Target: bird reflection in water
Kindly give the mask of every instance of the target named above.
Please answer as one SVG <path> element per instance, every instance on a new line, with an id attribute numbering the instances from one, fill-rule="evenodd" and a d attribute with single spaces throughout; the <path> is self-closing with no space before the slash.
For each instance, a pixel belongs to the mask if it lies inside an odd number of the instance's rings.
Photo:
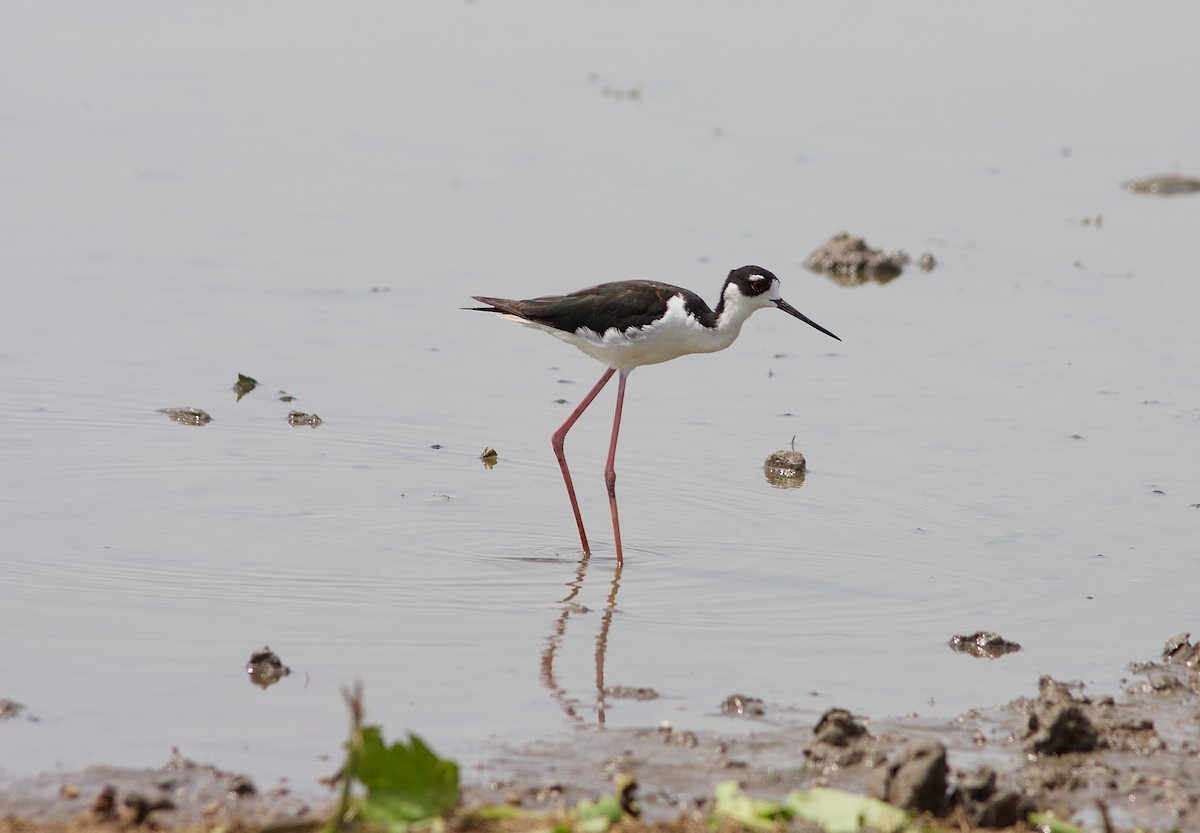
<path id="1" fill-rule="evenodd" d="M 590 609 L 575 601 L 582 592 L 590 560 L 590 554 L 585 554 L 580 560 L 574 576 L 567 584 L 569 592 L 559 603 L 561 609 L 541 656 L 540 678 L 543 684 L 559 704 L 566 716 L 576 723 L 585 724 L 587 720 L 584 711 L 587 705 L 571 695 L 555 673 L 555 662 L 564 643 L 568 623 L 574 613 L 591 613 Z M 605 681 L 605 664 L 608 640 L 617 602 L 623 565 L 618 562 L 611 582 L 595 643 L 595 709 L 598 725 L 605 725 L 608 692 Z"/>

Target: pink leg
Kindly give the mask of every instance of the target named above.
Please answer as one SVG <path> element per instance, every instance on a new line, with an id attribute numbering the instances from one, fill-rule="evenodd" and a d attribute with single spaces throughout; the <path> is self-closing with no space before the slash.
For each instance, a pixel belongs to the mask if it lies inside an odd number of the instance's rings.
<path id="1" fill-rule="evenodd" d="M 565 458 L 564 445 L 566 434 L 607 383 L 616 371 L 610 367 L 563 424 L 552 435 L 552 445 L 563 475 L 580 536 L 584 553 L 591 554 L 572 481 Z M 622 375 L 622 388 L 624 378 Z"/>
<path id="2" fill-rule="evenodd" d="M 615 468 L 615 456 L 622 411 L 627 375 L 627 371 L 620 372 L 615 414 L 609 452 L 605 469 L 605 480 L 609 497 L 618 567 L 623 565 L 623 555 L 618 516 L 618 510 L 615 492 L 616 473 Z"/>

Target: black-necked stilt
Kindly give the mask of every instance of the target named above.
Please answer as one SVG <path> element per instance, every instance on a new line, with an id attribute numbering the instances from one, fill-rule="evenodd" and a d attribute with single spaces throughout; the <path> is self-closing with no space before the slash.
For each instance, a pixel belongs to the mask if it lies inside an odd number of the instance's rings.
<path id="1" fill-rule="evenodd" d="M 615 455 L 627 375 L 636 367 L 664 362 L 687 354 L 713 352 L 727 348 L 736 339 L 744 322 L 757 310 L 775 306 L 839 341 L 837 336 L 799 312 L 781 297 L 779 280 L 772 272 L 756 266 L 746 266 L 730 271 L 714 311 L 695 292 L 656 281 L 634 280 L 605 283 L 566 295 L 520 300 L 472 296 L 488 306 L 468 309 L 499 313 L 502 317 L 550 333 L 608 366 L 601 378 L 562 425 L 552 434 L 552 444 L 562 472 L 585 554 L 591 553 L 564 453 L 565 435 L 616 372 L 620 374 L 610 446 L 605 469 L 618 565 L 623 558 L 615 490 Z"/>

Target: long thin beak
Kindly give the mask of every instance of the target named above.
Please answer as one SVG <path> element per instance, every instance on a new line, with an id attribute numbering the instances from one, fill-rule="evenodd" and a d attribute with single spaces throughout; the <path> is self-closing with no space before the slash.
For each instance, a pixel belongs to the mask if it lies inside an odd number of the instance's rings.
<path id="1" fill-rule="evenodd" d="M 841 342 L 840 338 L 830 331 L 813 321 L 782 299 L 779 299 L 774 302 L 779 309 L 797 318 L 823 333 Z"/>

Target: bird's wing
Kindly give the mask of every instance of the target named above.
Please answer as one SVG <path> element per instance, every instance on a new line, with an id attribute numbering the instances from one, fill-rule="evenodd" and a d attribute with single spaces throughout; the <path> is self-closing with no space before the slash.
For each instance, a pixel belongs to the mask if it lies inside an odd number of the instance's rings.
<path id="1" fill-rule="evenodd" d="M 598 285 L 566 295 L 515 300 L 475 296 L 476 300 L 491 306 L 472 309 L 503 313 L 569 332 L 574 332 L 583 327 L 597 331 L 613 326 L 624 328 L 645 326 L 662 317 L 672 296 L 683 295 L 687 310 L 701 317 L 712 314 L 704 301 L 690 291 L 668 284 L 646 281 L 623 281 Z"/>

